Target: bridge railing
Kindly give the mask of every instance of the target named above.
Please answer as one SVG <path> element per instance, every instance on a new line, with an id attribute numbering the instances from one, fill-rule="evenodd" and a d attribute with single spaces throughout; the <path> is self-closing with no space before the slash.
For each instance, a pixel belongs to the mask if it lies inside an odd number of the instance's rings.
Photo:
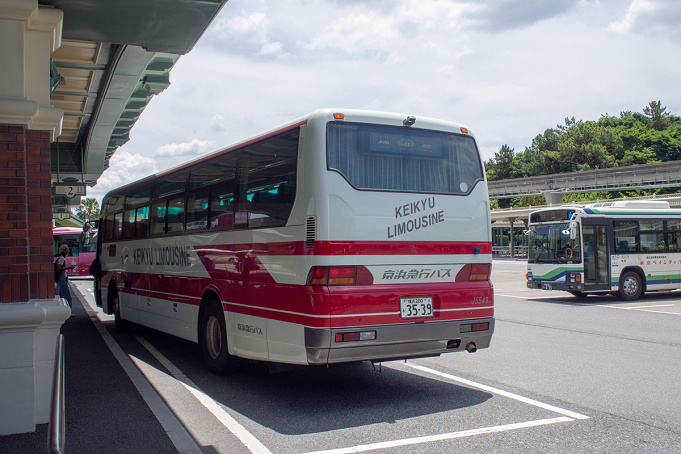
<path id="1" fill-rule="evenodd" d="M 528 246 L 513 246 L 513 256 L 511 253 L 511 246 L 492 246 L 492 254 L 493 258 L 507 258 L 526 259 L 528 252 Z"/>
<path id="2" fill-rule="evenodd" d="M 555 191 L 568 193 L 577 192 L 587 192 L 597 190 L 612 190 L 635 189 L 650 187 L 660 187 L 681 186 L 681 161 L 667 161 L 669 162 L 592 170 L 577 172 L 546 175 L 514 179 L 492 181 L 488 182 L 489 193 L 491 198 L 506 198 L 527 195 L 541 195 L 545 192 Z"/>

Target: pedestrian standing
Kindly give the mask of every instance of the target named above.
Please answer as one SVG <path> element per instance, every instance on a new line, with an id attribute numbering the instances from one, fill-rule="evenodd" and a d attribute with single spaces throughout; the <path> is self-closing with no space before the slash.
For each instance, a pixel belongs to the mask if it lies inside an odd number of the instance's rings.
<path id="1" fill-rule="evenodd" d="M 74 269 L 76 265 L 67 266 L 65 258 L 69 255 L 70 251 L 68 246 L 66 244 L 62 244 L 59 249 L 59 256 L 56 262 L 56 270 L 59 274 L 58 279 L 56 279 L 56 289 L 55 293 L 60 297 L 66 299 L 70 308 L 72 307 L 72 299 L 68 283 L 68 279 L 66 270 L 70 269 Z"/>

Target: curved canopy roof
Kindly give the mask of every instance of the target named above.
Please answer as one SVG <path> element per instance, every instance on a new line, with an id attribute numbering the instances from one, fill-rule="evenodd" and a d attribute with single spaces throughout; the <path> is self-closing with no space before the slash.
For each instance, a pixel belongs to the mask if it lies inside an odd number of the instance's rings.
<path id="1" fill-rule="evenodd" d="M 62 44 L 52 55 L 52 85 L 51 104 L 64 111 L 62 133 L 52 145 L 52 167 L 53 181 L 77 181 L 93 185 L 109 165 L 109 160 L 118 148 L 129 140 L 130 130 L 154 95 L 159 94 L 170 84 L 170 71 L 180 56 L 190 51 L 228 0 L 38 0 L 39 5 L 58 8 L 64 12 Z"/>

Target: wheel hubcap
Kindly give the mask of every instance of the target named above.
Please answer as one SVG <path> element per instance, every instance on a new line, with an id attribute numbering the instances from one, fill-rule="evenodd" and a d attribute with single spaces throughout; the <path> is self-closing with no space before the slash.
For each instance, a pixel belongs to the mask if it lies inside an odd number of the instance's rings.
<path id="1" fill-rule="evenodd" d="M 626 294 L 630 295 L 634 295 L 637 291 L 638 287 L 635 279 L 631 278 L 628 278 L 624 281 L 623 286 L 624 290 Z"/>

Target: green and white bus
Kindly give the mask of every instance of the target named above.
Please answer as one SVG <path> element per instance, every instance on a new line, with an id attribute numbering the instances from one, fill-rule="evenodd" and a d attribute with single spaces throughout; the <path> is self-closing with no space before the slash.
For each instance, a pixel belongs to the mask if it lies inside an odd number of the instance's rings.
<path id="1" fill-rule="evenodd" d="M 681 209 L 671 209 L 667 201 L 616 201 L 579 206 L 569 205 L 538 210 L 530 214 L 527 233 L 529 237 L 527 276 L 527 287 L 548 290 L 563 290 L 580 298 L 593 293 L 617 295 L 621 300 L 637 300 L 644 292 L 657 291 L 668 291 L 681 288 Z"/>

